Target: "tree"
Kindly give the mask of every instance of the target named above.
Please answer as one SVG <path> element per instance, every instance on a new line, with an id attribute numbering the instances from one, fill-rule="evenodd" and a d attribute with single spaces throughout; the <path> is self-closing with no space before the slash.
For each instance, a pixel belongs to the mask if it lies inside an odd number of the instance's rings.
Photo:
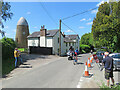
<path id="1" fill-rule="evenodd" d="M 80 44 L 83 44 L 91 46 L 92 44 L 92 40 L 91 33 L 86 33 L 81 37 Z"/>
<path id="2" fill-rule="evenodd" d="M 11 9 L 11 6 L 9 2 L 6 2 L 0 1 L 0 16 L 1 16 L 0 20 L 0 24 L 1 28 L 4 28 L 3 21 L 8 21 L 6 20 L 12 19 L 10 18 L 14 15 L 13 14 L 10 9 Z M 0 32 L 3 38 L 5 35 L 5 31 L 4 31 L 0 29 Z"/>
<path id="3" fill-rule="evenodd" d="M 95 47 L 103 47 L 103 46 L 114 49 L 115 50 L 116 48 L 118 52 L 120 49 L 119 45 L 120 47 L 120 1 L 118 2 L 113 2 L 109 3 L 105 2 L 104 4 L 100 5 L 98 11 L 96 15 L 96 18 L 94 18 L 92 28 L 92 32 L 94 44 Z"/>

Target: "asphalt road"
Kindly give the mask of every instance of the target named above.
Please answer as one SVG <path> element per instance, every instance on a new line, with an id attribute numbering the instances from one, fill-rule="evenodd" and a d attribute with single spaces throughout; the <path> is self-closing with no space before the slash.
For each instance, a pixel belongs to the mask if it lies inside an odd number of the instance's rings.
<path id="1" fill-rule="evenodd" d="M 46 63 L 41 63 L 44 65 L 38 65 L 37 67 L 30 69 L 25 72 L 24 71 L 28 68 L 24 69 L 23 68 L 23 74 L 22 72 L 13 76 L 13 77 L 7 79 L 7 78 L 3 80 L 2 81 L 2 87 L 5 88 L 76 88 L 79 81 L 79 80 L 83 74 L 85 66 L 85 61 L 87 61 L 87 60 L 90 55 L 91 54 L 83 54 L 78 57 L 79 61 L 78 60 L 79 64 L 77 65 L 73 65 L 73 61 L 69 61 L 68 62 L 67 57 L 65 57 L 55 58 L 57 59 L 53 61 L 49 63 L 50 62 Z M 39 60 L 39 58 L 36 59 Z"/>

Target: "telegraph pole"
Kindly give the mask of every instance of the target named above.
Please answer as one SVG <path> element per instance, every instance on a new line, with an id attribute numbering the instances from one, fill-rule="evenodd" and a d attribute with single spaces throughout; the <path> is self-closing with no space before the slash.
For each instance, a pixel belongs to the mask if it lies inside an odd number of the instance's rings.
<path id="1" fill-rule="evenodd" d="M 60 18 L 59 25 L 59 56 L 61 56 L 61 20 Z"/>

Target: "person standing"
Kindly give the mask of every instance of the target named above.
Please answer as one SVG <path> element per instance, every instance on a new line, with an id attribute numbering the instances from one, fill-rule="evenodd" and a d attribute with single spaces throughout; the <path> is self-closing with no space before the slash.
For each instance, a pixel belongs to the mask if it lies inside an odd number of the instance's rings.
<path id="1" fill-rule="evenodd" d="M 20 64 L 23 64 L 23 60 L 22 59 L 20 50 L 17 50 L 19 55 L 18 58 L 20 60 Z"/>
<path id="2" fill-rule="evenodd" d="M 15 68 L 18 67 L 17 64 L 19 55 L 18 50 L 16 47 L 14 51 L 15 63 Z"/>
<path id="3" fill-rule="evenodd" d="M 111 57 L 109 57 L 109 52 L 106 52 L 104 53 L 105 57 L 103 60 L 105 71 L 105 78 L 107 81 L 107 85 L 109 88 L 110 77 L 114 86 L 114 84 L 113 71 L 113 67 L 114 69 L 113 64 L 113 58 Z"/>

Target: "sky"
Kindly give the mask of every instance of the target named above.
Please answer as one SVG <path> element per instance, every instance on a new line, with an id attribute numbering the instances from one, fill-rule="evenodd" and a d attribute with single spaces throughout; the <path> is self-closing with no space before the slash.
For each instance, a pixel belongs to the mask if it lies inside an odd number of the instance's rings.
<path id="1" fill-rule="evenodd" d="M 59 29 L 59 20 L 67 17 L 70 16 L 80 13 L 93 8 L 98 7 L 101 2 L 10 2 L 11 7 L 11 11 L 13 14 L 13 15 L 12 19 L 8 20 L 5 22 L 4 23 L 4 27 L 6 28 L 2 29 L 6 32 L 5 36 L 11 38 L 15 39 L 16 29 L 18 20 L 22 17 L 23 17 L 27 20 L 29 27 L 29 31 L 31 35 L 34 32 L 39 31 L 42 25 L 45 25 L 45 28 L 48 30 Z M 83 14 L 81 14 L 77 16 L 69 18 L 70 19 L 62 20 L 63 24 L 64 23 L 72 29 L 73 30 L 71 30 L 62 24 L 62 28 L 61 31 L 68 35 L 69 34 L 78 34 L 80 37 L 86 33 L 92 32 L 91 31 L 93 20 L 96 17 L 97 9 L 96 10 L 90 11 Z M 1 34 L 0 37 L 1 39 Z"/>

